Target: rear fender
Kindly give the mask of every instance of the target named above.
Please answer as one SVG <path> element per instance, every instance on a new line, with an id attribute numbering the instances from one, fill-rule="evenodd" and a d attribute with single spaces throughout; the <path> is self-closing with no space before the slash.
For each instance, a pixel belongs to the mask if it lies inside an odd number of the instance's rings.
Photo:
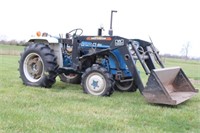
<path id="1" fill-rule="evenodd" d="M 27 38 L 27 42 L 40 42 L 53 43 L 59 43 L 58 39 L 54 37 L 46 36 L 48 37 L 39 37 L 33 36 L 35 37 L 32 37 L 28 39 Z"/>

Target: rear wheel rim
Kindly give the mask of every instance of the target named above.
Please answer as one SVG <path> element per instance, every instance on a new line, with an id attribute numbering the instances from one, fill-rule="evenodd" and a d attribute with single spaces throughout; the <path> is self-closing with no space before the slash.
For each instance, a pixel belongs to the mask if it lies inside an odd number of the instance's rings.
<path id="1" fill-rule="evenodd" d="M 97 72 L 92 72 L 94 73 L 89 74 L 87 78 L 86 79 L 86 86 L 89 92 L 94 95 L 101 95 L 104 91 L 106 88 L 106 81 L 103 75 Z"/>
<path id="2" fill-rule="evenodd" d="M 44 69 L 44 64 L 42 59 L 38 54 L 34 53 L 31 53 L 27 55 L 24 61 L 23 68 L 24 74 L 27 79 L 31 82 L 37 82 L 43 77 Z"/>

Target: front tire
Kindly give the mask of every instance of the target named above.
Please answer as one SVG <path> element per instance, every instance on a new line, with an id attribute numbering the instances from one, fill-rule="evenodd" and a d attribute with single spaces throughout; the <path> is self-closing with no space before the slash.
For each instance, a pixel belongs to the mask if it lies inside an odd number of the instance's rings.
<path id="1" fill-rule="evenodd" d="M 85 72 L 82 76 L 82 80 L 81 84 L 85 93 L 90 94 L 97 96 L 110 96 L 113 92 L 112 78 L 111 76 L 105 68 L 99 66 L 99 65 L 96 64 L 91 67 L 87 68 Z"/>
<path id="2" fill-rule="evenodd" d="M 57 75 L 56 71 L 58 67 L 55 56 L 52 49 L 47 45 L 43 44 L 32 44 L 28 46 L 27 46 L 21 56 L 19 63 L 19 68 L 20 76 L 22 80 L 25 85 L 34 86 L 46 87 L 48 88 L 52 86 L 55 82 L 56 75 Z"/>

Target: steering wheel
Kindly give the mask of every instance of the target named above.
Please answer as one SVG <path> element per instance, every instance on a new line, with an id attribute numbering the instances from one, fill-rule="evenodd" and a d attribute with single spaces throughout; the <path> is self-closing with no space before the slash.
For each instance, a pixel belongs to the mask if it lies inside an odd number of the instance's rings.
<path id="1" fill-rule="evenodd" d="M 78 29 L 74 29 L 67 33 L 66 34 L 66 38 L 69 38 L 78 36 L 82 35 L 83 31 L 81 28 L 76 28 Z M 77 35 L 77 33 L 78 33 L 78 34 Z"/>

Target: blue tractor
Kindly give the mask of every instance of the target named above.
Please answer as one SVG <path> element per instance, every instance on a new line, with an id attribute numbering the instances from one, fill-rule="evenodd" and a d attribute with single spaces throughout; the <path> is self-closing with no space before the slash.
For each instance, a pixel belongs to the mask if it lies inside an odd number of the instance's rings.
<path id="1" fill-rule="evenodd" d="M 45 87 L 48 88 L 54 84 L 58 75 L 62 81 L 70 83 L 76 83 L 81 84 L 84 92 L 90 94 L 98 96 L 110 96 L 115 90 L 126 91 L 135 91 L 138 89 L 148 102 L 152 103 L 174 105 L 181 103 L 189 99 L 198 92 L 190 82 L 180 67 L 165 68 L 161 60 L 158 52 L 153 43 L 138 39 L 129 39 L 122 37 L 112 35 L 112 16 L 115 11 L 111 11 L 111 23 L 109 32 L 109 36 L 102 36 L 102 28 L 98 29 L 98 36 L 86 36 L 82 35 L 83 30 L 79 28 L 66 33 L 65 37 L 62 36 L 58 37 L 54 37 L 46 33 L 37 32 L 36 36 L 32 36 L 28 41 L 28 45 L 22 54 L 19 63 L 19 70 L 21 79 L 25 85 Z M 143 83 L 136 65 L 136 61 L 141 63 L 141 65 L 145 72 L 149 77 L 145 87 Z M 157 68 L 156 67 L 155 61 L 161 67 Z"/>

